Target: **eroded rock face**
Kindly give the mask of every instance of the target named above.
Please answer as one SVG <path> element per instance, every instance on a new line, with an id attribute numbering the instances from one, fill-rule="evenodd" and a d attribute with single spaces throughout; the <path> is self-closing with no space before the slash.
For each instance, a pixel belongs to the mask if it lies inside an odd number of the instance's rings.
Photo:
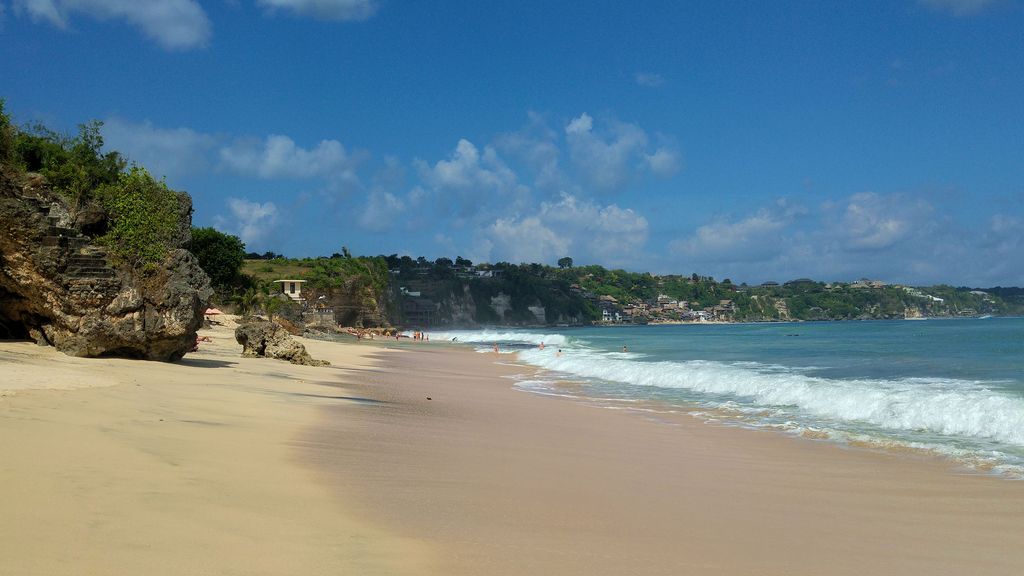
<path id="1" fill-rule="evenodd" d="M 294 364 L 317 366 L 331 365 L 326 361 L 313 359 L 302 344 L 293 339 L 286 329 L 275 323 L 265 320 L 252 320 L 237 327 L 235 333 L 236 341 L 243 346 L 242 356 L 247 357 L 266 357 L 289 361 Z"/>
<path id="2" fill-rule="evenodd" d="M 94 208 L 77 215 L 35 175 L 16 178 L 0 172 L 0 337 L 29 337 L 74 356 L 115 356 L 166 361 L 178 360 L 192 348 L 212 291 L 207 277 L 191 254 L 183 249 L 173 250 L 155 273 L 144 274 L 114 265 L 106 250 L 81 231 L 85 227 L 98 225 L 105 216 Z M 187 241 L 191 217 L 191 200 L 183 194 L 181 239 Z"/>

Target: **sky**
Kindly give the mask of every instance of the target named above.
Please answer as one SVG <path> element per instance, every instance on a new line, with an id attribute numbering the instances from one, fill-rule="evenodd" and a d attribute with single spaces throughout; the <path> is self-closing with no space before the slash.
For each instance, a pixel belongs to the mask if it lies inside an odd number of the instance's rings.
<path id="1" fill-rule="evenodd" d="M 252 252 L 272 251 L 294 257 L 350 252 L 552 264 L 566 255 L 578 263 L 666 274 L 699 274 L 751 283 L 808 277 L 830 282 L 869 278 L 909 284 L 1024 285 L 1024 0 L 623 1 L 181 0 L 0 0 L 0 96 L 17 122 L 39 122 L 73 135 L 82 121 L 101 120 L 106 144 L 193 196 L 195 223 L 238 235 Z"/>

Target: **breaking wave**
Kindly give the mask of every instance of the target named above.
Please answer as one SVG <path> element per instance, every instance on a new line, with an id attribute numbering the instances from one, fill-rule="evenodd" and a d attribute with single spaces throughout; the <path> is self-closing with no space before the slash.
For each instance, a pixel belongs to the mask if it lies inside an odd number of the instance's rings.
<path id="1" fill-rule="evenodd" d="M 439 332 L 431 331 L 427 333 L 433 341 L 452 341 L 471 344 L 507 344 L 518 343 L 538 346 L 543 342 L 546 346 L 563 347 L 569 343 L 569 338 L 561 334 L 552 334 L 506 331 L 474 330 L 457 330 Z"/>
<path id="2" fill-rule="evenodd" d="M 524 350 L 519 353 L 520 359 L 530 364 L 574 376 L 630 385 L 682 390 L 731 398 L 749 406 L 790 409 L 820 418 L 853 423 L 866 423 L 888 430 L 917 432 L 926 431 L 937 434 L 990 440 L 1024 446 L 1024 398 L 987 387 L 984 382 L 931 378 L 904 378 L 892 380 L 866 379 L 839 380 L 810 376 L 799 371 L 781 372 L 777 366 L 754 368 L 749 362 L 741 366 L 709 361 L 665 362 L 646 362 L 610 357 L 606 354 L 577 349 L 559 356 L 548 351 Z"/>

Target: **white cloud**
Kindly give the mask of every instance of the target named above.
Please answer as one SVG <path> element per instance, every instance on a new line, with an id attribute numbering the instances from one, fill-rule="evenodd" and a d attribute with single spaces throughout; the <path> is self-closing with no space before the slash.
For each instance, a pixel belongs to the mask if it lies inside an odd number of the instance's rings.
<path id="1" fill-rule="evenodd" d="M 667 147 L 657 148 L 652 154 L 645 155 L 645 159 L 652 173 L 662 177 L 668 177 L 673 175 L 681 169 L 681 161 L 679 157 L 679 153 L 675 150 Z"/>
<path id="2" fill-rule="evenodd" d="M 985 282 L 979 282 L 990 286 L 997 284 L 1020 286 L 1024 285 L 1024 268 L 1021 264 L 1021 254 L 1024 254 L 1024 218 L 997 213 L 990 218 L 987 229 L 983 231 L 978 252 L 982 256 L 971 259 L 983 267 L 978 277 Z"/>
<path id="3" fill-rule="evenodd" d="M 648 235 L 648 222 L 643 216 L 630 209 L 624 209 L 614 205 L 601 206 L 563 192 L 558 202 L 543 202 L 536 213 L 521 217 L 499 218 L 486 228 L 482 234 L 496 258 L 519 262 L 551 262 L 560 257 L 571 255 L 575 258 L 589 258 L 612 264 L 628 262 L 639 257 Z"/>
<path id="4" fill-rule="evenodd" d="M 535 187 L 552 193 L 565 188 L 568 184 L 559 164 L 561 154 L 558 141 L 558 133 L 550 128 L 540 114 L 529 112 L 529 124 L 521 130 L 499 136 L 495 144 L 497 148 L 511 157 L 522 162 L 527 170 L 533 174 Z"/>
<path id="5" fill-rule="evenodd" d="M 421 181 L 433 191 L 438 201 L 434 207 L 444 212 L 453 213 L 464 217 L 483 212 L 497 204 L 514 210 L 528 193 L 527 189 L 519 184 L 516 173 L 506 165 L 491 146 L 485 147 L 482 153 L 472 142 L 461 138 L 447 160 L 440 160 L 433 165 L 421 160 L 415 161 Z"/>
<path id="6" fill-rule="evenodd" d="M 488 236 L 498 249 L 498 258 L 516 263 L 525 262 L 549 262 L 553 259 L 568 253 L 571 242 L 542 223 L 538 216 L 519 219 L 513 218 L 499 219 L 492 224 L 487 231 Z"/>
<path id="7" fill-rule="evenodd" d="M 338 140 L 323 140 L 315 148 L 307 149 L 298 146 L 290 137 L 282 135 L 271 135 L 262 141 L 250 139 L 236 141 L 229 146 L 222 147 L 219 152 L 220 160 L 225 167 L 244 175 L 254 175 L 264 179 L 278 179 L 282 178 L 303 179 L 318 177 L 348 183 L 359 182 L 355 171 L 361 159 L 351 156 Z"/>
<path id="8" fill-rule="evenodd" d="M 682 267 L 718 277 L 729 277 L 735 281 L 760 282 L 767 280 L 784 281 L 800 277 L 809 277 L 828 281 L 856 279 L 866 277 L 911 284 L 951 283 L 978 286 L 1024 284 L 1024 268 L 1019 264 L 1024 245 L 1024 219 L 1016 215 L 1002 214 L 992 216 L 985 227 L 960 228 L 949 214 L 943 214 L 922 197 L 902 193 L 884 194 L 865 192 L 854 194 L 838 202 L 828 202 L 810 211 L 781 202 L 736 219 L 721 219 L 699 226 L 691 235 L 670 242 L 670 251 L 677 259 L 672 272 Z"/>
<path id="9" fill-rule="evenodd" d="M 785 247 L 784 231 L 803 211 L 790 205 L 783 201 L 770 208 L 762 208 L 754 214 L 735 221 L 722 218 L 701 226 L 688 238 L 676 240 L 670 243 L 670 250 L 692 261 L 704 261 L 751 262 L 773 256 Z"/>
<path id="10" fill-rule="evenodd" d="M 571 158 L 582 178 L 590 185 L 602 191 L 616 191 L 623 188 L 641 171 L 649 170 L 660 176 L 669 176 L 677 171 L 679 166 L 678 156 L 672 147 L 665 146 L 652 152 L 648 151 L 648 137 L 644 130 L 633 124 L 615 121 L 606 122 L 606 130 L 600 131 L 595 129 L 593 118 L 584 112 L 565 126 L 565 133 Z"/>
<path id="11" fill-rule="evenodd" d="M 905 239 L 915 231 L 916 224 L 931 213 L 931 206 L 919 201 L 910 201 L 899 195 L 884 196 L 872 192 L 857 193 L 849 198 L 837 227 L 838 236 L 844 239 L 847 250 L 879 250 L 888 248 Z"/>
<path id="12" fill-rule="evenodd" d="M 367 204 L 359 220 L 360 225 L 365 229 L 378 232 L 391 229 L 394 225 L 397 218 L 404 212 L 406 205 L 404 201 L 393 194 L 382 190 L 372 190 L 369 195 Z"/>
<path id="13" fill-rule="evenodd" d="M 228 198 L 227 203 L 230 214 L 229 218 L 219 216 L 215 219 L 218 225 L 235 234 L 246 244 L 257 243 L 269 236 L 276 226 L 279 214 L 276 205 L 271 202 L 261 203 L 239 198 Z"/>
<path id="14" fill-rule="evenodd" d="M 14 0 L 14 7 L 17 12 L 25 12 L 34 20 L 47 21 L 61 29 L 67 28 L 72 14 L 78 13 L 100 20 L 123 20 L 140 29 L 146 35 L 168 50 L 183 50 L 205 46 L 212 34 L 212 25 L 202 7 L 194 0 Z"/>
<path id="15" fill-rule="evenodd" d="M 257 0 L 258 4 L 270 11 L 283 10 L 290 11 L 297 15 L 310 17 L 324 20 L 353 21 L 366 20 L 375 14 L 378 8 L 378 2 L 374 0 Z"/>
<path id="16" fill-rule="evenodd" d="M 998 3 L 1001 0 L 918 0 L 918 3 L 936 11 L 947 13 L 956 16 L 971 16 L 979 13 Z"/>
<path id="17" fill-rule="evenodd" d="M 638 72 L 633 76 L 637 84 L 644 87 L 653 88 L 659 87 L 664 84 L 664 78 L 661 74 L 645 72 Z"/>
<path id="18" fill-rule="evenodd" d="M 482 155 L 474 144 L 465 139 L 460 139 L 448 160 L 440 160 L 433 167 L 423 166 L 420 173 L 428 183 L 438 188 L 459 189 L 481 188 L 491 190 L 506 189 L 515 184 L 516 176 L 498 157 L 496 151 L 486 146 Z"/>
<path id="19" fill-rule="evenodd" d="M 154 175 L 174 178 L 203 171 L 209 167 L 209 157 L 216 143 L 215 137 L 182 127 L 169 129 L 152 126 L 151 122 L 134 123 L 118 118 L 105 120 L 102 131 L 107 149 L 119 151 L 129 159 L 145 167 Z"/>

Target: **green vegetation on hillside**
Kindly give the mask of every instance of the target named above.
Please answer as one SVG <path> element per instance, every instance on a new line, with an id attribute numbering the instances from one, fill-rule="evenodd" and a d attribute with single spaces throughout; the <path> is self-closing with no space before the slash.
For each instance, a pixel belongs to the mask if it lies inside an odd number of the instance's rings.
<path id="1" fill-rule="evenodd" d="M 164 182 L 156 180 L 143 168 L 134 166 L 129 169 L 126 160 L 117 152 L 103 152 L 102 122 L 94 121 L 80 125 L 78 135 L 73 137 L 60 134 L 41 125 L 16 127 L 5 112 L 0 99 L 0 161 L 4 170 L 15 175 L 37 173 L 43 177 L 53 191 L 64 197 L 71 211 L 70 215 L 82 232 L 96 237 L 99 242 L 108 245 L 116 258 L 135 268 L 149 270 L 181 241 L 178 231 L 182 203 L 178 193 L 168 188 Z"/>
<path id="2" fill-rule="evenodd" d="M 537 264 L 484 263 L 475 265 L 463 257 L 430 259 L 394 255 L 372 258 L 353 258 L 345 251 L 330 258 L 246 260 L 244 271 L 266 281 L 289 278 L 307 280 L 314 295 L 318 289 L 358 285 L 377 303 L 383 303 L 390 320 L 399 325 L 428 322 L 432 325 L 518 325 L 567 323 L 584 324 L 611 317 L 617 321 L 639 323 L 696 320 L 743 321 L 812 320 L 839 320 L 1017 314 L 1024 312 L 1024 292 L 1005 289 L 975 290 L 945 286 L 918 288 L 863 282 L 828 284 L 805 279 L 753 287 L 699 275 L 658 275 L 607 269 L 599 265 L 573 266 L 571 259 L 563 258 L 558 268 Z M 350 292 L 350 301 L 361 301 Z"/>

